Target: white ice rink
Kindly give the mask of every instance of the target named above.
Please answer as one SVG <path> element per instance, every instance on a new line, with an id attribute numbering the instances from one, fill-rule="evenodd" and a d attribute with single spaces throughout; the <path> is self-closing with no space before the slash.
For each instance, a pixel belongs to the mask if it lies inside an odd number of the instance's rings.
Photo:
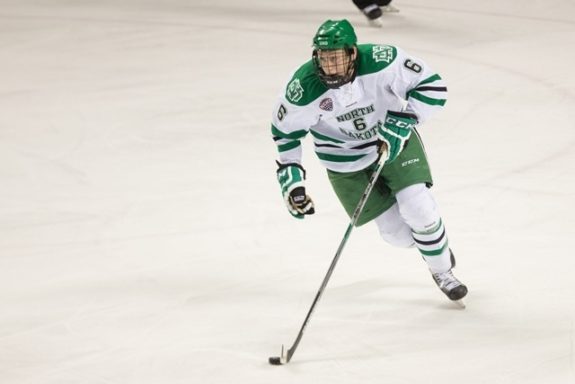
<path id="1" fill-rule="evenodd" d="M 0 0 L 0 384 L 235 384 L 575 384 L 575 110 L 575 0 L 394 0 L 402 12 L 385 16 L 384 29 L 371 29 L 350 0 Z M 445 109 L 421 128 L 436 180 L 434 188 L 458 262 L 457 276 L 470 287 L 466 310 L 458 310 L 439 292 L 417 251 L 393 248 L 381 240 L 374 225 L 355 229 L 291 364 L 281 367 L 270 366 L 266 359 L 293 342 L 349 222 L 307 140 L 305 155 L 309 192 L 316 202 L 317 214 L 303 221 L 293 220 L 284 207 L 275 176 L 276 149 L 269 130 L 272 107 L 291 70 L 310 58 L 312 37 L 320 23 L 329 18 L 348 18 L 355 26 L 360 42 L 389 43 L 425 59 L 446 81 L 451 92 Z"/>

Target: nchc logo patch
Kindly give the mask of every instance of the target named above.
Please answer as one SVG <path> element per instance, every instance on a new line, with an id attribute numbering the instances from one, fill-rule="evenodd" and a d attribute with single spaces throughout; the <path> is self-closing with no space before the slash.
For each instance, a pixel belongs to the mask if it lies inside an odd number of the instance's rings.
<path id="1" fill-rule="evenodd" d="M 321 100 L 319 105 L 320 109 L 327 111 L 332 111 L 333 109 L 333 102 L 331 98 L 323 98 L 325 99 Z"/>

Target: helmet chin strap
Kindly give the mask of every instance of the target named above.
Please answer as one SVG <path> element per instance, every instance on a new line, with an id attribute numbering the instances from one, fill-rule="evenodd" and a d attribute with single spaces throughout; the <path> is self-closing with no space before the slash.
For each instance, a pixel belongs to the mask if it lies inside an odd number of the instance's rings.
<path id="1" fill-rule="evenodd" d="M 329 88 L 332 89 L 337 89 L 353 80 L 353 75 L 345 74 L 347 75 L 320 75 L 320 77 L 325 85 Z"/>

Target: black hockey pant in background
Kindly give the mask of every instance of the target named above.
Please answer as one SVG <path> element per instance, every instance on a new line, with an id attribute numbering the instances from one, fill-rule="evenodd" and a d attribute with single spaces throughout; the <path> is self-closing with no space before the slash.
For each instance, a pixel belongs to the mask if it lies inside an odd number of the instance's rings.
<path id="1" fill-rule="evenodd" d="M 383 6 L 387 5 L 392 2 L 390 1 L 392 0 L 352 0 L 355 5 L 361 10 L 368 6 L 375 4 L 379 6 Z"/>

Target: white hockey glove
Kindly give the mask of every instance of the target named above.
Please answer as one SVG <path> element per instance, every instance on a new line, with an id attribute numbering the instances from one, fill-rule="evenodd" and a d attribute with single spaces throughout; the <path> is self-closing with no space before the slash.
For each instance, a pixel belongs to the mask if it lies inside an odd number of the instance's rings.
<path id="1" fill-rule="evenodd" d="M 277 177 L 281 188 L 283 197 L 289 212 L 293 216 L 299 219 L 303 219 L 305 215 L 310 215 L 315 213 L 314 205 L 312 200 L 306 193 L 304 184 L 305 176 L 305 170 L 301 165 L 294 163 L 282 164 L 278 163 Z"/>
<path id="2" fill-rule="evenodd" d="M 412 130 L 416 127 L 417 121 L 416 116 L 411 113 L 388 111 L 384 123 L 378 126 L 378 139 L 383 142 L 381 149 L 387 148 L 387 156 L 386 163 L 389 163 L 396 159 L 405 146 L 411 134 Z"/>

